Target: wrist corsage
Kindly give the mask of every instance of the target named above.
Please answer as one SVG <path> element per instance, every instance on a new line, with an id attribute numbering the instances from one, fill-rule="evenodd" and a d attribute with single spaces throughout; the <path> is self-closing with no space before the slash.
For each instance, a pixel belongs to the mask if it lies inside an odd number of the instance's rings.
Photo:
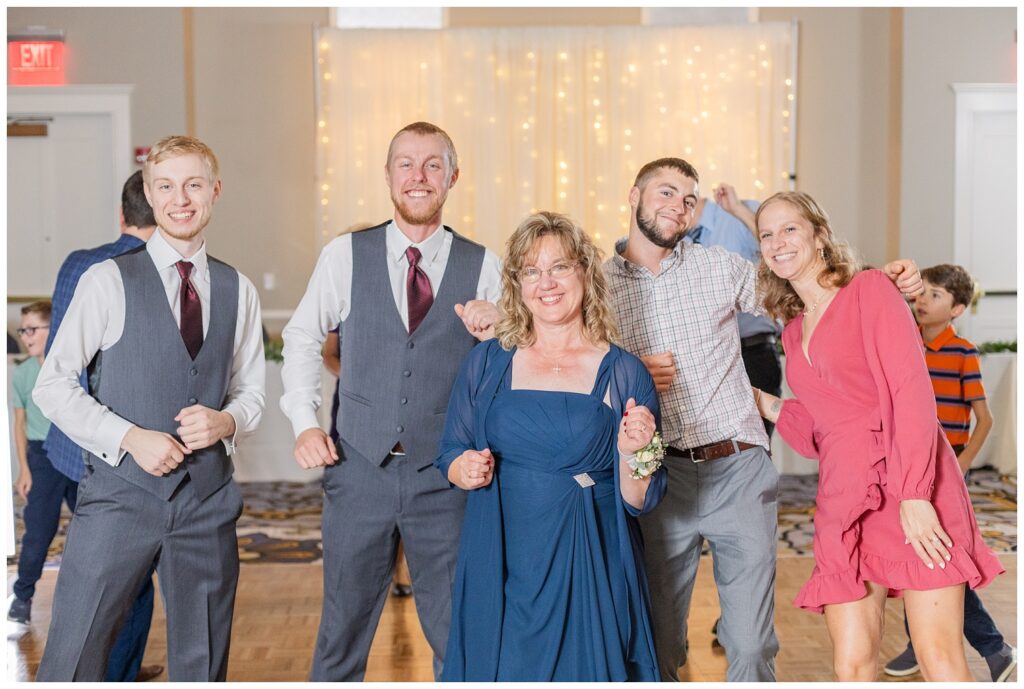
<path id="1" fill-rule="evenodd" d="M 626 457 L 626 461 L 631 470 L 631 478 L 638 480 L 646 478 L 661 468 L 666 453 L 664 443 L 659 432 L 655 431 L 651 440 L 647 445 L 639 449 L 632 455 Z"/>

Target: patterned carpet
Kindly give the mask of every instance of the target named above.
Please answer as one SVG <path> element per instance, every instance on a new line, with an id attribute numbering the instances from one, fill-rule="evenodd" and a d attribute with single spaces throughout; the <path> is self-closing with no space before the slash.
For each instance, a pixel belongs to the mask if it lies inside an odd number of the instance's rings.
<path id="1" fill-rule="evenodd" d="M 237 526 L 242 563 L 281 562 L 301 563 L 318 561 L 322 555 L 320 543 L 321 493 L 320 483 L 270 482 L 241 484 L 245 507 Z M 1001 476 L 991 469 L 975 469 L 969 477 L 969 489 L 979 526 L 990 548 L 997 553 L 1015 553 L 1017 549 L 1017 488 L 1015 476 Z M 781 476 L 779 502 L 779 557 L 812 556 L 814 498 L 817 486 L 817 476 Z M 46 567 L 56 566 L 59 562 L 70 514 L 65 510 L 58 535 L 51 547 Z M 15 495 L 16 530 L 19 543 L 24 526 L 21 513 L 25 503 Z M 16 563 L 16 558 L 8 558 L 8 564 Z"/>

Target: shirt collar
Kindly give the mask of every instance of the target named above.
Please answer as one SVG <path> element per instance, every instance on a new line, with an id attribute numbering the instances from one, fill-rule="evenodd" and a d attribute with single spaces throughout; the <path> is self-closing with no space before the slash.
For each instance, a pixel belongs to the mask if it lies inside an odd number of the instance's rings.
<path id="1" fill-rule="evenodd" d="M 630 272 L 634 273 L 644 269 L 640 266 L 632 263 L 623 256 L 628 243 L 628 237 L 623 237 L 616 241 L 612 258 L 613 264 L 622 272 Z M 684 242 L 682 240 L 673 247 L 672 254 L 661 261 L 662 273 L 670 266 L 679 261 L 682 255 Z"/>
<path id="2" fill-rule="evenodd" d="M 158 228 L 146 244 L 146 248 L 158 271 L 172 267 L 179 261 L 186 260 L 194 265 L 193 275 L 204 275 L 207 268 L 207 256 L 205 248 L 205 240 L 197 252 L 187 260 L 181 256 L 166 240 Z"/>
<path id="3" fill-rule="evenodd" d="M 944 346 L 957 336 L 955 329 L 951 323 L 945 329 L 930 342 L 926 343 L 927 348 L 933 351 L 939 351 Z"/>
<path id="4" fill-rule="evenodd" d="M 405 252 L 411 246 L 415 246 L 421 251 L 421 264 L 431 264 L 436 258 L 444 244 L 446 235 L 444 224 L 439 224 L 436 230 L 428 237 L 420 243 L 413 243 L 398 227 L 393 219 L 386 227 L 386 243 L 389 259 L 395 263 L 399 263 L 405 260 Z"/>

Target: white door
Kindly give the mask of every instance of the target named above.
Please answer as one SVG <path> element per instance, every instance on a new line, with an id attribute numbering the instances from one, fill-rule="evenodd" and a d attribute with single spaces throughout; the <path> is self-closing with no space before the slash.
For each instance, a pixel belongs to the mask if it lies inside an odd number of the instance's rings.
<path id="1" fill-rule="evenodd" d="M 8 294 L 13 297 L 51 295 L 59 267 L 70 251 L 113 241 L 118 236 L 118 208 L 111 203 L 111 187 L 116 184 L 113 157 L 112 125 L 110 117 L 99 114 L 53 115 L 43 136 L 16 136 L 8 138 L 8 203 L 7 218 L 8 240 Z"/>
<path id="2" fill-rule="evenodd" d="M 958 330 L 975 344 L 996 340 L 1012 340 L 1016 338 L 1017 232 L 1017 191 L 1016 84 L 955 84 L 956 102 L 956 139 L 954 209 L 954 262 L 965 266 L 986 293 L 974 310 L 970 310 L 957 321 Z"/>

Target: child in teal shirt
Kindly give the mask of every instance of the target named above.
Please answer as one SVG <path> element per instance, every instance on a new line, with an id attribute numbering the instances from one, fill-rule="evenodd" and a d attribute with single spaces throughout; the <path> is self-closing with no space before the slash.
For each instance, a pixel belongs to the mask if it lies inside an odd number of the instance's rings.
<path id="1" fill-rule="evenodd" d="M 20 468 L 15 484 L 18 494 L 27 501 L 24 511 L 25 532 L 22 540 L 18 566 L 18 577 L 14 585 L 14 596 L 8 612 L 8 620 L 26 625 L 31 620 L 31 603 L 36 584 L 41 575 L 49 547 L 58 528 L 62 501 L 73 511 L 76 503 L 77 485 L 52 466 L 43 448 L 50 424 L 32 400 L 32 392 L 41 367 L 49 328 L 51 305 L 49 301 L 38 301 L 21 308 L 21 325 L 18 332 L 30 356 L 16 368 L 12 376 L 15 444 Z"/>

